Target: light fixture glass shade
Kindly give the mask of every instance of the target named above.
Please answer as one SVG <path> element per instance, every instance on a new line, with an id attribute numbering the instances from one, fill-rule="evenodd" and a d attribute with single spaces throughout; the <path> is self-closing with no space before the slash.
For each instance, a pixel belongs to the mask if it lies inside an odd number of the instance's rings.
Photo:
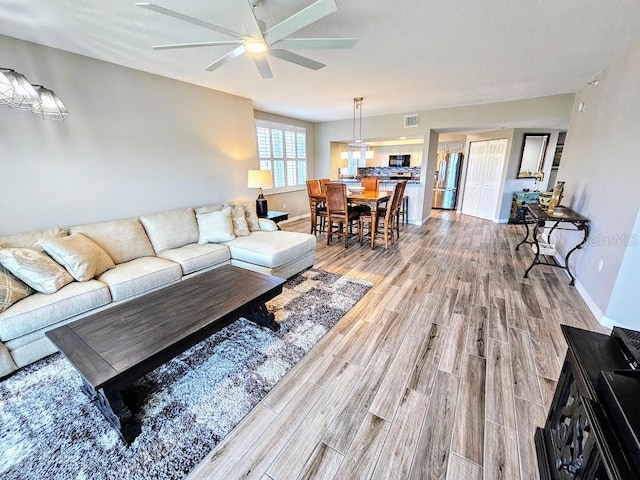
<path id="1" fill-rule="evenodd" d="M 247 184 L 248 188 L 269 188 L 273 187 L 273 182 L 272 175 L 270 170 L 248 170 L 248 182 Z"/>
<path id="2" fill-rule="evenodd" d="M 12 101 L 15 94 L 15 90 L 10 80 L 0 68 L 0 104 L 7 104 Z"/>
<path id="3" fill-rule="evenodd" d="M 24 75 L 21 74 L 12 70 L 3 73 L 11 83 L 14 89 L 14 97 L 7 103 L 11 107 L 20 110 L 32 111 L 40 106 L 41 102 L 40 98 L 35 89 L 29 82 Z"/>
<path id="4" fill-rule="evenodd" d="M 246 50 L 251 53 L 257 54 L 266 52 L 268 47 L 264 42 L 257 40 L 248 40 L 243 44 Z"/>
<path id="5" fill-rule="evenodd" d="M 33 109 L 32 112 L 39 117 L 43 119 L 56 120 L 64 120 L 69 116 L 69 112 L 61 101 L 54 92 L 40 85 L 36 85 L 35 87 L 40 99 L 41 103 L 39 107 Z"/>

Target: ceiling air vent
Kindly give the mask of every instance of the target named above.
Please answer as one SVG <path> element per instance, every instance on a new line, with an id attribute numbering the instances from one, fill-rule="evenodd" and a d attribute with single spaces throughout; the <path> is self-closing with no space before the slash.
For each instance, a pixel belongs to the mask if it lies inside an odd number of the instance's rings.
<path id="1" fill-rule="evenodd" d="M 404 126 L 405 128 L 410 127 L 418 127 L 419 121 L 419 116 L 420 115 L 417 114 L 413 115 L 408 115 L 404 116 Z"/>

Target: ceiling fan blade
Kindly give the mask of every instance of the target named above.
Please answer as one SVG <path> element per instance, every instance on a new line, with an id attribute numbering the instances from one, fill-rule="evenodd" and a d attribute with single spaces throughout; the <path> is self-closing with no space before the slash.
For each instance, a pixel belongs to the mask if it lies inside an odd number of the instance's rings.
<path id="1" fill-rule="evenodd" d="M 192 43 L 172 44 L 152 46 L 152 49 L 157 50 L 164 50 L 175 49 L 188 48 L 203 47 L 212 46 L 233 45 L 237 45 L 243 43 L 242 40 L 230 40 L 228 41 L 222 41 L 202 42 Z"/>
<path id="2" fill-rule="evenodd" d="M 264 37 L 269 44 L 273 44 L 293 33 L 321 19 L 337 10 L 337 6 L 334 0 L 319 0 L 296 13 L 278 24 L 270 28 L 264 33 Z"/>
<path id="3" fill-rule="evenodd" d="M 263 79 L 273 78 L 273 75 L 269 65 L 265 56 L 263 55 L 250 55 L 254 61 Z"/>
<path id="4" fill-rule="evenodd" d="M 178 19 L 193 24 L 228 35 L 233 37 L 242 38 L 243 35 L 239 33 L 210 23 L 202 20 L 179 13 L 151 3 L 135 3 L 136 6 Z"/>
<path id="5" fill-rule="evenodd" d="M 294 53 L 287 50 L 273 49 L 269 49 L 266 53 L 277 58 L 314 70 L 318 70 L 326 66 L 326 65 L 303 56 Z"/>
<path id="6" fill-rule="evenodd" d="M 285 49 L 328 49 L 351 48 L 354 46 L 358 39 L 354 38 L 286 38 L 272 44 L 272 48 Z"/>
<path id="7" fill-rule="evenodd" d="M 264 41 L 263 34 L 254 13 L 254 7 L 250 4 L 249 0 L 235 0 L 233 3 L 241 18 L 241 22 L 246 31 L 246 34 L 257 39 Z"/>
<path id="8" fill-rule="evenodd" d="M 207 71 L 212 71 L 216 69 L 245 52 L 244 45 L 240 45 L 204 69 Z"/>

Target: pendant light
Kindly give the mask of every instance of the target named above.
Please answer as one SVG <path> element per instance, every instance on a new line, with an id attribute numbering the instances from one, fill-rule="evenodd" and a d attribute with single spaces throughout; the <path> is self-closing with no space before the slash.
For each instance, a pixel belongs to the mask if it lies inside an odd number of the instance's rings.
<path id="1" fill-rule="evenodd" d="M 353 103 L 352 143 L 348 144 L 348 150 L 343 158 L 351 156 L 351 158 L 358 160 L 363 156 L 367 159 L 373 159 L 373 152 L 367 145 L 362 142 L 362 105 L 363 97 L 355 97 Z M 356 130 L 360 133 L 356 139 Z M 356 128 L 356 124 L 359 126 Z"/>

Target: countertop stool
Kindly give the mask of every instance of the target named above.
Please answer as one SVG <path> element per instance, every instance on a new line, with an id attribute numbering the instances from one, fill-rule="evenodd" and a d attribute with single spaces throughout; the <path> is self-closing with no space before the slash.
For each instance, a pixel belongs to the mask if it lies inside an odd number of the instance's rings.
<path id="1" fill-rule="evenodd" d="M 408 222 L 408 209 L 409 199 L 408 195 L 404 195 L 403 199 L 402 200 L 401 207 L 398 213 L 398 218 L 397 220 L 399 226 L 402 222 L 402 225 L 406 225 Z"/>

